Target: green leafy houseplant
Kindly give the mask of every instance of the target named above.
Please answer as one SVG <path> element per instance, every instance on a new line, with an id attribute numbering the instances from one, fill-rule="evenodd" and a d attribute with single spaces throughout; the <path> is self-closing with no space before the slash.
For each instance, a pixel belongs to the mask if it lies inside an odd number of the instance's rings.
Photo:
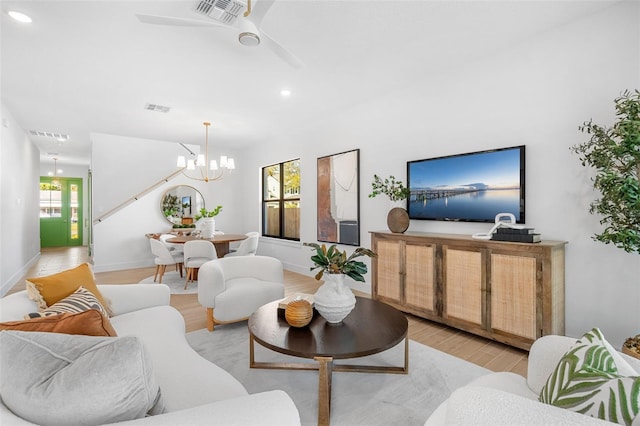
<path id="1" fill-rule="evenodd" d="M 315 249 L 315 254 L 310 258 L 315 265 L 309 270 L 321 269 L 315 276 L 315 280 L 320 280 L 325 272 L 329 274 L 344 274 L 359 282 L 365 282 L 363 274 L 367 274 L 367 266 L 363 262 L 354 260 L 355 259 L 362 256 L 377 257 L 376 253 L 368 249 L 359 247 L 348 257 L 346 251 L 341 252 L 337 248 L 335 244 L 327 248 L 325 244 L 320 245 L 316 243 L 304 243 L 304 245 Z"/>
<path id="2" fill-rule="evenodd" d="M 222 209 L 223 207 L 219 204 L 215 209 L 207 211 L 206 208 L 201 208 L 199 212 L 199 214 L 195 215 L 194 219 L 197 221 L 202 218 L 205 217 L 214 217 L 218 215 Z"/>
<path id="3" fill-rule="evenodd" d="M 372 183 L 372 191 L 367 197 L 372 198 L 385 193 L 391 201 L 400 201 L 408 198 L 410 194 L 410 190 L 404 186 L 403 182 L 398 180 L 392 175 L 382 180 L 379 176 L 374 174 L 374 179 Z"/>
<path id="4" fill-rule="evenodd" d="M 162 207 L 163 213 L 166 217 L 175 216 L 178 212 L 180 207 L 180 203 L 177 196 L 171 194 L 167 194 L 162 200 Z"/>
<path id="5" fill-rule="evenodd" d="M 590 136 L 590 141 L 571 147 L 572 151 L 579 155 L 583 166 L 593 167 L 596 171 L 596 175 L 593 179 L 593 187 L 601 193 L 601 197 L 590 204 L 590 213 L 602 215 L 600 222 L 604 227 L 603 233 L 593 235 L 595 240 L 621 248 L 630 253 L 640 253 L 640 91 L 636 90 L 634 92 L 626 91 L 614 101 L 616 110 L 617 122 L 610 128 L 597 125 L 591 119 L 578 128 Z"/>

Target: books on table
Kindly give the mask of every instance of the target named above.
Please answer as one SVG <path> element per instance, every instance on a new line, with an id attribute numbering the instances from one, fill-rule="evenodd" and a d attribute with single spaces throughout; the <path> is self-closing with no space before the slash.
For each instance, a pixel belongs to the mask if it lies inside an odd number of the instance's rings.
<path id="1" fill-rule="evenodd" d="M 536 233 L 534 228 L 520 228 L 502 227 L 498 227 L 492 236 L 492 240 L 499 241 L 517 242 L 530 243 L 536 243 L 541 242 L 541 235 L 538 233 Z"/>

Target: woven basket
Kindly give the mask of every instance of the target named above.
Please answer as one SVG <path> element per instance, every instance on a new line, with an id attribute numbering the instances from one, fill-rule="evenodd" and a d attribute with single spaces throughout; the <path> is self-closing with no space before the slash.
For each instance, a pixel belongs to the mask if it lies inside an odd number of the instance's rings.
<path id="1" fill-rule="evenodd" d="M 290 302 L 285 309 L 285 318 L 288 324 L 294 327 L 303 327 L 309 324 L 313 316 L 313 310 L 312 306 L 308 301 L 304 300 L 295 300 Z"/>
<path id="2" fill-rule="evenodd" d="M 632 357 L 634 357 L 638 359 L 640 359 L 640 355 L 639 353 L 627 348 L 628 347 L 623 346 L 622 349 L 622 353 L 624 353 Z"/>

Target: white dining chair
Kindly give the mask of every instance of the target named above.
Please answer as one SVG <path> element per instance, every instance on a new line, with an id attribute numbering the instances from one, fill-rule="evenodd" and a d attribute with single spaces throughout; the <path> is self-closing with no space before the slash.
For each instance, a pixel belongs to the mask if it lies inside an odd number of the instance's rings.
<path id="1" fill-rule="evenodd" d="M 186 276 L 185 289 L 187 289 L 189 282 L 194 280 L 197 274 L 197 270 L 205 263 L 211 260 L 217 259 L 217 253 L 214 244 L 205 240 L 195 240 L 191 241 L 187 241 L 184 245 L 184 265 L 186 269 Z"/>
<path id="2" fill-rule="evenodd" d="M 172 252 L 178 253 L 178 252 L 182 254 L 183 252 L 183 244 L 173 243 L 168 242 L 167 240 L 171 239 L 176 237 L 176 235 L 170 234 L 163 234 L 159 236 L 159 240 Z"/>
<path id="3" fill-rule="evenodd" d="M 224 257 L 249 256 L 254 256 L 256 255 L 259 239 L 260 234 L 257 232 L 249 232 L 245 234 L 248 238 L 241 241 L 237 249 L 231 252 L 227 253 Z"/>
<path id="4" fill-rule="evenodd" d="M 149 238 L 152 254 L 155 256 L 154 261 L 156 265 L 156 270 L 154 276 L 154 283 L 159 275 L 159 282 L 162 283 L 162 279 L 167 265 L 175 265 L 177 272 L 179 269 L 180 277 L 183 277 L 182 270 L 184 259 L 182 252 L 173 252 L 161 241 L 154 238 Z"/>

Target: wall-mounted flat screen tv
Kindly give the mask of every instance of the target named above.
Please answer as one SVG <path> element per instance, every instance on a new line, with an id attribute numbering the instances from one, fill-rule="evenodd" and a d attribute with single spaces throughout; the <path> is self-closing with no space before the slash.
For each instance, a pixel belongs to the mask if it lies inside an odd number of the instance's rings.
<path id="1" fill-rule="evenodd" d="M 498 213 L 510 213 L 515 216 L 517 223 L 525 223 L 525 146 L 510 147 L 407 162 L 407 183 L 411 193 L 407 202 L 407 208 L 410 219 L 427 220 L 485 222 L 494 222 Z"/>

